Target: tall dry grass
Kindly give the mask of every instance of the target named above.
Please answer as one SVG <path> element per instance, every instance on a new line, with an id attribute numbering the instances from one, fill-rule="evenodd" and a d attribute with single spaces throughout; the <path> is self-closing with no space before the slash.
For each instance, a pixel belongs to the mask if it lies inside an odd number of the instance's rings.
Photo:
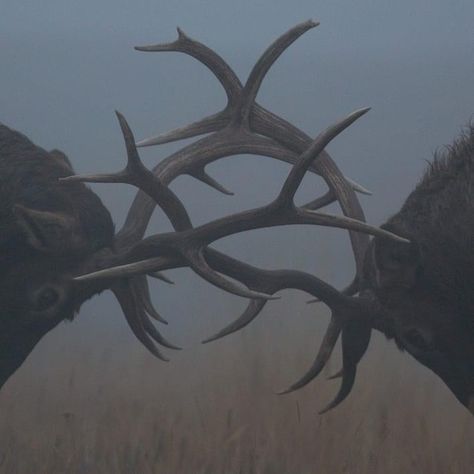
<path id="1" fill-rule="evenodd" d="M 0 472 L 9 474 L 102 473 L 166 474 L 301 473 L 397 473 L 470 473 L 474 464 L 474 424 L 471 417 L 453 398 L 436 378 L 377 336 L 361 368 L 356 385 L 349 399 L 335 410 L 323 416 L 316 413 L 334 395 L 337 385 L 323 379 L 293 395 L 277 396 L 273 392 L 294 380 L 309 365 L 324 326 L 299 297 L 272 306 L 263 317 L 244 332 L 208 346 L 197 345 L 198 338 L 224 324 L 218 310 L 200 327 L 198 315 L 191 323 L 189 314 L 178 316 L 189 322 L 174 336 L 188 345 L 187 351 L 174 354 L 171 364 L 163 364 L 149 357 L 121 324 L 101 324 L 84 315 L 82 322 L 65 325 L 38 347 L 36 353 L 0 393 Z M 331 368 L 337 369 L 337 357 Z"/>

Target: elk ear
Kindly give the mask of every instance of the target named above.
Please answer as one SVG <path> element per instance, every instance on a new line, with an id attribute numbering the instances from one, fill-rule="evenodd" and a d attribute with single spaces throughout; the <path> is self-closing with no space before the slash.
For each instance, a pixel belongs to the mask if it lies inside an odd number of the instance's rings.
<path id="1" fill-rule="evenodd" d="M 30 246 L 42 252 L 49 253 L 61 253 L 70 250 L 77 250 L 84 245 L 82 236 L 78 230 L 76 220 L 72 217 L 60 212 L 42 211 L 33 209 L 17 204 L 13 209 L 17 222 Z"/>
<path id="2" fill-rule="evenodd" d="M 403 288 L 408 289 L 414 286 L 417 280 L 420 269 L 420 257 L 418 245 L 414 242 L 406 243 L 391 240 L 382 238 L 374 238 L 373 254 L 375 265 L 375 276 L 377 284 L 380 288 Z M 390 229 L 391 231 L 396 233 L 396 230 Z"/>

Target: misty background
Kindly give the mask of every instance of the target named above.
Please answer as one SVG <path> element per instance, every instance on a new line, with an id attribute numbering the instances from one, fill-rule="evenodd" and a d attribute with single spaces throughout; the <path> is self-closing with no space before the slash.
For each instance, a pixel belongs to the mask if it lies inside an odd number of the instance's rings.
<path id="1" fill-rule="evenodd" d="M 474 5 L 473 0 L 326 1 L 241 0 L 237 2 L 224 1 L 66 0 L 0 0 L 0 121 L 20 131 L 45 149 L 59 148 L 67 154 L 78 173 L 119 171 L 125 162 L 125 152 L 114 109 L 124 113 L 138 140 L 191 122 L 223 108 L 226 98 L 218 82 L 204 66 L 182 53 L 139 53 L 132 46 L 174 41 L 179 25 L 187 34 L 216 50 L 244 81 L 258 56 L 274 39 L 294 25 L 311 18 L 322 24 L 306 33 L 283 54 L 265 78 L 257 102 L 313 136 L 339 118 L 359 107 L 372 106 L 372 110 L 329 145 L 328 151 L 345 174 L 372 191 L 374 196 L 359 196 L 369 222 L 379 225 L 398 209 L 418 181 L 436 149 L 452 142 L 474 115 Z M 276 390 L 288 384 L 308 367 L 327 321 L 325 309 L 306 306 L 307 295 L 285 291 L 281 301 L 271 302 L 258 320 L 239 334 L 205 347 L 199 342 L 239 315 L 247 301 L 222 293 L 186 270 L 168 272 L 175 286 L 151 282 L 156 307 L 170 323 L 163 331 L 167 338 L 184 347 L 183 353 L 168 353 L 173 361 L 166 365 L 154 360 L 146 375 L 167 386 L 170 373 L 181 373 L 180 389 L 191 390 L 214 376 L 204 361 L 222 361 L 235 340 L 265 357 L 266 351 L 280 349 L 289 361 L 304 346 L 306 358 L 291 371 L 274 374 L 271 384 Z M 64 324 L 46 337 L 7 387 L 11 394 L 34 397 L 36 389 L 64 381 L 80 365 L 83 379 L 94 372 L 100 379 L 102 356 L 110 367 L 126 367 L 131 374 L 152 357 L 133 337 L 112 295 L 103 294 L 86 303 L 73 324 Z M 230 254 L 266 268 L 294 268 L 311 272 L 340 287 L 348 283 L 354 270 L 348 236 L 343 231 L 306 226 L 256 231 L 224 239 L 215 245 Z M 276 196 L 290 168 L 266 157 L 244 156 L 221 159 L 206 170 L 236 195 L 227 197 L 185 176 L 170 185 L 186 205 L 194 224 L 267 203 Z M 442 384 L 406 356 L 399 356 L 393 344 L 376 337 L 371 347 L 371 357 L 385 357 L 403 365 L 399 390 L 404 390 L 403 373 L 410 370 L 439 389 L 438 406 L 461 410 Z M 119 230 L 136 191 L 129 186 L 104 184 L 93 186 L 111 212 Z M 307 175 L 296 200 L 302 203 L 326 192 L 322 179 Z M 185 143 L 142 149 L 141 156 L 149 168 Z M 158 210 L 149 231 L 162 231 L 171 228 Z M 119 390 L 123 383 L 118 369 L 116 379 L 110 378 L 104 390 Z M 255 366 L 244 367 L 238 368 L 250 377 Z M 382 373 L 382 383 L 389 383 L 390 372 Z M 85 387 L 84 398 L 92 395 Z M 371 376 L 362 370 L 361 378 Z"/>

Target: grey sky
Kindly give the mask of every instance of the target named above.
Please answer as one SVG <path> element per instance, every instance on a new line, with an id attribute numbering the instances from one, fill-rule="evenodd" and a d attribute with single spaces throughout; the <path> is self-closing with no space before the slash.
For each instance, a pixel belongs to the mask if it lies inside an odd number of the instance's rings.
<path id="1" fill-rule="evenodd" d="M 204 39 L 219 38 L 219 44 L 258 42 L 269 33 L 273 35 L 289 25 L 309 17 L 320 19 L 333 32 L 331 37 L 341 39 L 333 42 L 333 49 L 384 49 L 412 51 L 416 49 L 440 51 L 462 47 L 468 42 L 468 36 L 472 34 L 473 6 L 470 0 L 454 0 L 449 2 L 438 0 L 404 0 L 396 1 L 366 0 L 358 1 L 340 0 L 324 1 L 306 0 L 295 2 L 284 0 L 248 0 L 235 1 L 204 0 L 186 1 L 159 0 L 137 1 L 121 0 L 97 1 L 47 0 L 40 2 L 33 0 L 2 0 L 1 30 L 4 35 L 37 34 L 44 36 L 63 34 L 74 36 L 94 35 L 101 36 L 140 32 L 144 35 L 161 31 L 166 34 L 176 25 L 190 29 Z M 347 38 L 344 42 L 341 32 Z"/>

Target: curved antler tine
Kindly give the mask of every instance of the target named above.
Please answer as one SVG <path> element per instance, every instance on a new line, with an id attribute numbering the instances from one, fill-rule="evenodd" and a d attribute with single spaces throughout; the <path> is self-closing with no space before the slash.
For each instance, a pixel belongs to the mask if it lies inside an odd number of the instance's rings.
<path id="1" fill-rule="evenodd" d="M 60 177 L 57 179 L 61 182 L 67 182 L 102 183 L 126 183 L 127 175 L 124 170 L 116 173 L 101 174 L 79 175 L 72 175 L 65 177 Z"/>
<path id="2" fill-rule="evenodd" d="M 135 301 L 134 293 L 128 281 L 120 286 L 113 287 L 112 290 L 120 305 L 125 316 L 127 322 L 132 331 L 139 341 L 155 356 L 161 360 L 168 361 L 168 359 L 164 357 L 144 329 L 142 319 L 139 313 L 139 310 Z"/>
<path id="3" fill-rule="evenodd" d="M 279 199 L 284 202 L 292 201 L 297 190 L 306 172 L 311 164 L 324 149 L 333 139 L 354 122 L 370 110 L 370 108 L 363 108 L 353 112 L 333 125 L 329 127 L 316 138 L 301 156 L 290 172 L 280 193 Z"/>
<path id="4" fill-rule="evenodd" d="M 177 268 L 181 265 L 175 264 L 175 260 L 171 257 L 166 257 L 162 256 L 127 264 L 110 266 L 102 270 L 99 270 L 92 272 L 73 278 L 73 281 L 79 282 L 83 282 L 97 280 L 105 280 L 122 278 L 134 276 L 138 274 L 146 274 L 157 271 L 157 269 Z"/>
<path id="5" fill-rule="evenodd" d="M 260 299 L 251 299 L 247 307 L 240 317 L 221 330 L 217 333 L 201 342 L 204 344 L 217 340 L 233 333 L 243 328 L 253 321 L 263 309 L 267 301 Z"/>
<path id="6" fill-rule="evenodd" d="M 268 300 L 279 299 L 279 297 L 251 290 L 238 285 L 223 277 L 222 275 L 211 268 L 205 259 L 203 249 L 192 248 L 184 252 L 184 257 L 187 259 L 189 267 L 196 273 L 210 283 L 217 287 L 222 289 L 227 292 L 250 299 L 261 299 Z"/>
<path id="7" fill-rule="evenodd" d="M 60 179 L 64 181 L 99 182 L 108 183 L 124 183 L 134 185 L 149 195 L 163 211 L 177 231 L 188 229 L 192 227 L 191 221 L 183 204 L 170 188 L 161 182 L 161 180 L 145 167 L 141 161 L 137 151 L 132 131 L 125 118 L 120 112 L 116 111 L 117 116 L 125 142 L 127 154 L 127 164 L 125 169 L 120 172 L 113 174 L 109 174 L 85 176 L 78 175 Z"/>
<path id="8" fill-rule="evenodd" d="M 151 271 L 146 274 L 150 277 L 164 282 L 171 285 L 174 285 L 174 281 L 168 278 L 167 276 L 160 272 L 156 271 Z"/>
<path id="9" fill-rule="evenodd" d="M 353 386 L 355 380 L 356 372 L 356 365 L 352 365 L 348 367 L 344 367 L 342 376 L 342 380 L 340 388 L 334 400 L 330 403 L 323 409 L 318 413 L 321 415 L 336 407 L 338 405 L 348 396 Z"/>
<path id="10" fill-rule="evenodd" d="M 337 316 L 333 315 L 331 319 L 322 342 L 318 353 L 311 367 L 303 377 L 289 387 L 288 389 L 278 392 L 278 394 L 285 394 L 290 393 L 303 387 L 306 385 L 319 375 L 329 359 L 341 332 L 342 326 Z"/>
<path id="11" fill-rule="evenodd" d="M 264 78 L 270 68 L 284 51 L 297 39 L 304 33 L 310 29 L 319 25 L 319 23 L 309 20 L 295 26 L 282 35 L 267 48 L 258 60 L 253 68 L 243 89 L 242 96 L 241 115 L 248 120 L 250 109 L 254 103 L 259 89 Z"/>
<path id="12" fill-rule="evenodd" d="M 337 199 L 332 191 L 333 190 L 330 190 L 322 196 L 313 200 L 302 206 L 301 207 L 302 209 L 315 210 L 321 209 L 321 208 L 329 205 L 336 201 L 337 201 Z"/>
<path id="13" fill-rule="evenodd" d="M 219 183 L 213 178 L 205 172 L 205 170 L 201 168 L 193 171 L 189 174 L 196 179 L 224 194 L 230 196 L 235 194 L 230 191 L 223 186 Z"/>
<path id="14" fill-rule="evenodd" d="M 142 322 L 145 330 L 153 340 L 164 347 L 174 350 L 182 350 L 182 348 L 171 343 L 167 340 L 164 337 L 153 324 L 148 318 L 144 317 Z"/>
<path id="15" fill-rule="evenodd" d="M 340 216 L 331 214 L 307 210 L 298 210 L 297 213 L 301 220 L 300 222 L 305 223 L 340 228 L 351 230 L 376 236 L 384 237 L 398 242 L 409 243 L 408 239 L 404 238 L 380 228 L 373 226 L 362 221 L 344 216 Z"/>
<path id="16" fill-rule="evenodd" d="M 155 201 L 165 213 L 175 229 L 176 230 L 184 230 L 192 227 L 190 219 L 184 206 L 177 196 L 150 171 L 143 165 L 137 151 L 133 134 L 124 116 L 116 110 L 116 113 L 125 141 L 128 159 L 126 171 L 128 176 L 127 182 L 136 186 L 144 191 L 155 200 Z"/>
<path id="17" fill-rule="evenodd" d="M 136 143 L 137 147 L 144 147 L 157 145 L 167 143 L 197 136 L 213 132 L 224 128 L 229 123 L 230 115 L 227 106 L 224 110 L 200 120 L 186 126 L 177 128 L 162 134 L 142 140 Z"/>
<path id="18" fill-rule="evenodd" d="M 142 275 L 140 275 L 131 279 L 132 284 L 143 307 L 147 314 L 157 321 L 167 325 L 169 323 L 158 313 L 154 307 L 152 302 L 148 284 L 146 277 Z"/>
<path id="19" fill-rule="evenodd" d="M 234 72 L 221 56 L 203 44 L 188 37 L 182 30 L 178 28 L 178 38 L 175 42 L 144 46 L 135 47 L 135 50 L 149 52 L 165 52 L 170 51 L 181 52 L 190 55 L 203 64 L 212 72 L 222 85 L 227 95 L 228 102 L 225 108 L 221 111 L 191 124 L 138 142 L 136 146 L 150 146 L 188 138 L 216 131 L 225 127 L 229 122 L 232 114 L 231 111 L 240 100 L 242 88 L 242 84 Z"/>
<path id="20" fill-rule="evenodd" d="M 347 296 L 354 296 L 359 290 L 359 283 L 357 275 L 350 284 L 345 288 L 341 291 L 341 294 Z M 307 304 L 317 303 L 321 302 L 321 300 L 317 298 L 307 301 Z"/>
<path id="21" fill-rule="evenodd" d="M 369 195 L 373 195 L 372 191 L 369 190 L 363 186 L 352 179 L 344 175 L 344 179 L 350 184 L 354 191 L 356 191 L 362 194 Z"/>
<path id="22" fill-rule="evenodd" d="M 139 276 L 130 280 L 130 286 L 132 290 L 134 300 L 137 310 L 137 314 L 140 318 L 144 329 L 149 336 L 156 342 L 164 347 L 175 350 L 181 350 L 181 348 L 168 341 L 158 330 L 148 318 L 147 314 L 162 322 L 169 324 L 160 317 L 152 305 L 148 288 L 147 281 L 145 276 Z"/>
<path id="23" fill-rule="evenodd" d="M 242 85 L 240 81 L 234 72 L 221 56 L 203 44 L 189 37 L 179 28 L 177 28 L 178 34 L 178 39 L 173 42 L 146 46 L 138 46 L 134 48 L 138 51 L 147 52 L 181 52 L 191 56 L 206 66 L 217 78 L 223 87 L 227 95 L 229 103 L 233 103 L 237 101 L 240 96 Z"/>
<path id="24" fill-rule="evenodd" d="M 344 370 L 342 367 L 340 370 L 339 370 L 335 373 L 326 378 L 328 379 L 326 380 L 333 380 L 339 378 L 341 378 L 343 374 Z"/>
<path id="25" fill-rule="evenodd" d="M 136 148 L 134 136 L 132 131 L 128 123 L 123 115 L 119 111 L 115 111 L 122 133 L 125 143 L 128 161 L 127 166 L 130 167 L 137 167 L 142 168 L 144 167 L 141 161 Z"/>
<path id="26" fill-rule="evenodd" d="M 349 394 L 353 386 L 355 379 L 357 370 L 357 366 L 368 347 L 371 335 L 371 327 L 363 322 L 359 321 L 348 320 L 345 324 L 342 330 L 342 353 L 343 357 L 342 380 L 340 388 L 334 400 L 325 408 L 319 413 L 322 414 L 332 409 L 342 402 Z"/>

